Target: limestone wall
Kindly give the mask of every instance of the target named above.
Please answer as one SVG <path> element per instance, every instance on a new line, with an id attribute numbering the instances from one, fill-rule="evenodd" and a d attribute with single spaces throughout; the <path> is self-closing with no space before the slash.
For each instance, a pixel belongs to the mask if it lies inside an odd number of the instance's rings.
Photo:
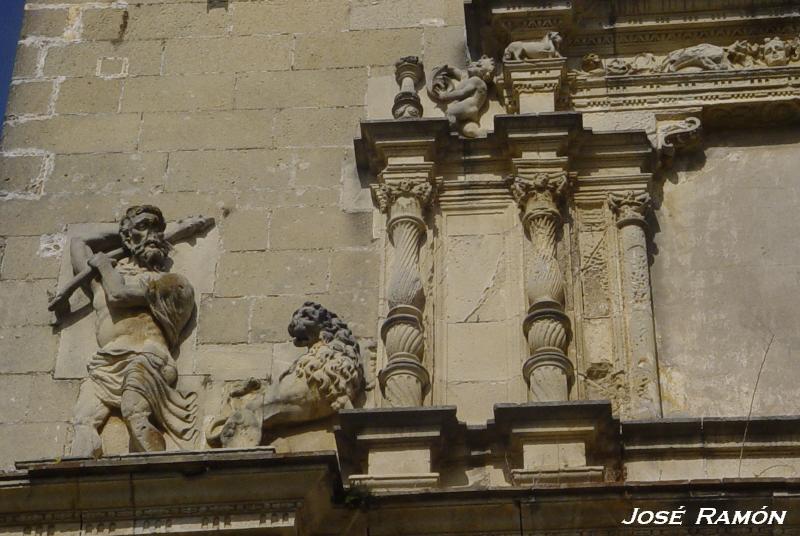
<path id="1" fill-rule="evenodd" d="M 659 230 L 655 237 L 656 248 L 652 276 L 659 347 L 659 360 L 665 416 L 747 416 L 752 402 L 753 415 L 795 415 L 800 409 L 800 393 L 797 389 L 797 350 L 799 346 L 798 271 L 800 256 L 796 243 L 800 225 L 795 215 L 800 193 L 797 177 L 800 164 L 797 129 L 774 128 L 710 133 L 706 140 L 705 158 L 680 162 L 682 170 L 669 174 L 663 185 L 663 196 L 657 216 Z"/>
<path id="2" fill-rule="evenodd" d="M 216 217 L 217 226 L 197 247 L 179 246 L 175 261 L 198 287 L 197 329 L 179 356 L 180 386 L 199 392 L 202 412 L 221 401 L 221 380 L 278 375 L 297 354 L 285 329 L 293 310 L 308 299 L 319 301 L 344 317 L 362 339 L 377 339 L 379 254 L 373 231 L 372 203 L 355 170 L 352 142 L 359 120 L 366 117 L 368 79 L 393 75 L 393 61 L 404 55 L 418 54 L 426 64 L 461 63 L 465 54 L 463 9 L 461 0 L 148 0 L 133 2 L 102 0 L 36 0 L 27 4 L 0 154 L 0 436 L 14 439 L 0 441 L 0 466 L 8 467 L 14 460 L 61 456 L 84 364 L 75 361 L 76 354 L 88 359 L 93 347 L 90 313 L 62 332 L 48 326 L 47 294 L 69 275 L 62 250 L 66 236 L 76 225 L 118 221 L 125 207 L 144 202 L 159 205 L 169 220 L 196 214 Z"/>

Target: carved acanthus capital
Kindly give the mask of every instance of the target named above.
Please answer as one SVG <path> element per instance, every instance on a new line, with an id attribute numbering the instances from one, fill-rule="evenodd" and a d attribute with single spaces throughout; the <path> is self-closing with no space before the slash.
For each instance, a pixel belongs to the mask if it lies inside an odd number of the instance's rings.
<path id="1" fill-rule="evenodd" d="M 645 225 L 645 216 L 652 204 L 651 195 L 646 192 L 627 191 L 623 193 L 610 193 L 608 197 L 608 205 L 617 218 L 617 226 L 622 227 L 629 224 L 634 223 L 641 225 Z"/>
<path id="2" fill-rule="evenodd" d="M 420 180 L 403 179 L 389 183 L 384 183 L 372 185 L 371 189 L 374 202 L 381 212 L 389 214 L 391 208 L 401 199 L 408 199 L 415 200 L 420 208 L 424 208 L 430 203 L 433 192 L 432 186 L 429 182 Z"/>
<path id="3" fill-rule="evenodd" d="M 523 219 L 527 220 L 538 215 L 545 213 L 557 218 L 559 214 L 558 207 L 569 187 L 568 175 L 563 171 L 537 173 L 530 177 L 511 176 L 506 179 L 511 193 L 523 214 Z"/>

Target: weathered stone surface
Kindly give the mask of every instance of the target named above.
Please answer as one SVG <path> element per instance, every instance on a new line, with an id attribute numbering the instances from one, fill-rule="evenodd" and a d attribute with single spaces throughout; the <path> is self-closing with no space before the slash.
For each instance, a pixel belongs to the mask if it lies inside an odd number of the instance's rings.
<path id="1" fill-rule="evenodd" d="M 0 191 L 9 192 L 23 192 L 32 185 L 34 180 L 40 175 L 43 158 L 39 156 L 0 156 Z"/>
<path id="2" fill-rule="evenodd" d="M 21 374 L 40 372 L 48 372 L 52 370 L 54 365 L 57 346 L 57 335 L 52 333 L 51 328 L 43 326 L 39 327 L 16 327 L 0 328 L 0 353 L 3 357 L 0 361 L 0 373 Z"/>
<path id="3" fill-rule="evenodd" d="M 707 415 L 720 416 L 747 415 L 752 401 L 754 415 L 779 414 L 800 403 L 789 371 L 792 349 L 798 346 L 796 301 L 787 289 L 795 287 L 796 250 L 785 245 L 796 242 L 797 220 L 780 216 L 791 213 L 799 193 L 794 180 L 798 164 L 795 131 L 774 129 L 709 137 L 705 165 L 695 171 L 679 171 L 677 180 L 664 182 L 663 200 L 657 215 L 660 230 L 655 240 L 658 247 L 652 276 L 665 416 Z M 758 391 L 754 391 L 759 374 Z"/>
<path id="4" fill-rule="evenodd" d="M 278 147 L 345 146 L 349 144 L 356 132 L 358 121 L 366 115 L 363 107 L 346 107 L 344 108 L 323 108 L 315 109 L 295 108 L 282 110 L 275 117 L 275 141 Z"/>
<path id="5" fill-rule="evenodd" d="M 21 326 L 47 326 L 50 322 L 51 316 L 47 308 L 47 291 L 53 289 L 55 285 L 55 280 L 46 279 L 31 281 L 24 281 L 14 280 L 0 281 L 0 326 L 8 327 Z M 29 304 L 25 307 L 18 307 L 22 303 Z"/>
<path id="6" fill-rule="evenodd" d="M 329 252 L 314 250 L 285 250 L 283 251 L 228 253 L 223 255 L 218 269 L 216 293 L 220 296 L 261 296 L 281 294 L 302 294 L 311 295 L 326 291 L 328 287 L 328 278 Z"/>
<path id="7" fill-rule="evenodd" d="M 231 107 L 233 100 L 234 77 L 230 74 L 207 75 L 164 76 L 152 77 L 137 77 L 126 81 L 124 94 L 121 105 L 121 112 L 181 111 L 212 110 L 227 109 Z"/>
<path id="8" fill-rule="evenodd" d="M 293 312 L 307 299 L 300 295 L 289 295 L 287 296 L 272 296 L 255 299 L 252 320 L 251 343 L 272 342 L 280 343 L 290 341 L 291 337 L 287 331 L 287 327 Z"/>
<path id="9" fill-rule="evenodd" d="M 119 110 L 120 100 L 122 93 L 122 80 L 104 80 L 93 77 L 91 78 L 77 78 L 65 80 L 60 84 L 56 108 L 56 112 L 65 114 L 76 113 L 94 113 L 115 112 Z"/>
<path id="10" fill-rule="evenodd" d="M 271 147 L 273 143 L 272 114 L 264 111 L 217 111 L 219 112 L 173 113 L 144 113 L 140 146 L 141 150 L 221 149 L 236 148 L 258 148 Z"/>
<path id="11" fill-rule="evenodd" d="M 44 75 L 49 76 L 95 76 L 100 66 L 100 74 L 105 76 L 114 75 L 156 75 L 160 73 L 161 67 L 162 44 L 157 41 L 139 41 L 133 42 L 125 41 L 119 44 L 108 42 L 83 42 L 48 48 L 44 66 Z M 104 58 L 124 59 L 125 70 L 118 69 L 114 71 L 102 68 Z"/>
<path id="12" fill-rule="evenodd" d="M 0 415 L 0 422 L 7 423 L 16 423 L 25 421 L 30 401 L 34 376 L 28 375 L 0 375 Z"/>
<path id="13" fill-rule="evenodd" d="M 31 115 L 42 115 L 47 114 L 50 105 L 51 95 L 53 94 L 54 86 L 52 81 L 36 81 L 12 85 L 10 89 L 6 110 L 6 114 L 10 116 Z"/>
<path id="14" fill-rule="evenodd" d="M 422 37 L 422 29 L 398 29 L 381 31 L 371 30 L 330 33 L 312 33 L 299 35 L 297 39 L 294 68 L 303 69 L 315 69 L 335 67 L 354 67 L 368 65 L 391 65 L 398 58 L 418 50 Z"/>
<path id="15" fill-rule="evenodd" d="M 51 279 L 57 277 L 59 262 L 59 251 L 52 251 L 44 248 L 42 242 L 45 237 L 8 237 L 6 241 L 5 252 L 0 269 L 0 279 Z"/>
<path id="16" fill-rule="evenodd" d="M 87 40 L 101 40 L 122 41 L 126 36 L 129 18 L 129 11 L 126 9 L 88 9 L 83 11 L 81 20 L 82 24 L 82 29 L 81 38 Z"/>
<path id="17" fill-rule="evenodd" d="M 148 192 L 161 187 L 164 183 L 164 178 L 167 162 L 167 153 L 107 153 L 105 154 L 79 155 L 57 155 L 52 173 L 47 182 L 47 191 L 53 193 L 79 193 L 87 191 L 100 192 L 117 192 L 137 190 Z"/>
<path id="18" fill-rule="evenodd" d="M 170 191 L 212 191 L 229 190 L 240 191 L 256 189 L 272 189 L 281 188 L 290 182 L 293 157 L 291 151 L 266 149 L 247 149 L 249 150 L 207 151 L 181 151 L 170 154 L 166 188 Z"/>
<path id="19" fill-rule="evenodd" d="M 289 2 L 260 1 L 238 3 L 234 4 L 232 9 L 233 31 L 235 35 L 267 34 L 280 33 L 306 33 L 315 28 L 324 28 L 328 31 L 339 31 L 347 29 L 348 2 L 344 0 L 321 0 L 311 3 Z"/>
<path id="20" fill-rule="evenodd" d="M 23 23 L 20 35 L 21 38 L 34 36 L 41 37 L 59 37 L 64 33 L 68 25 L 69 13 L 67 9 L 40 9 L 38 10 L 26 10 L 23 19 Z"/>
<path id="21" fill-rule="evenodd" d="M 148 5 L 134 4 L 128 8 L 129 16 L 125 38 L 130 40 L 184 37 L 202 37 L 219 36 L 227 34 L 231 19 L 229 11 L 224 9 L 209 10 L 204 3 Z"/>
<path id="22" fill-rule="evenodd" d="M 357 250 L 348 249 L 333 251 L 331 265 L 331 275 L 332 291 L 358 288 L 373 289 L 377 286 L 381 259 L 379 250 Z"/>
<path id="23" fill-rule="evenodd" d="M 232 212 L 224 221 L 222 227 L 223 244 L 226 251 L 248 251 L 265 250 L 269 247 L 268 224 L 270 214 L 264 210 L 242 209 Z"/>
<path id="24" fill-rule="evenodd" d="M 31 385 L 30 398 L 25 419 L 26 422 L 38 422 L 69 421 L 72 415 L 72 410 L 77 398 L 80 381 L 75 380 L 67 381 L 54 381 L 50 374 L 39 374 L 34 377 Z"/>
<path id="25" fill-rule="evenodd" d="M 441 64 L 459 65 L 463 64 L 467 55 L 467 46 L 463 28 L 462 26 L 448 26 L 444 27 L 428 27 L 424 29 L 424 47 L 425 53 L 424 57 L 425 65 L 430 66 L 443 65 Z"/>
<path id="26" fill-rule="evenodd" d="M 364 246 L 369 244 L 372 240 L 371 231 L 372 214 L 346 214 L 336 207 L 328 208 L 300 208 L 276 208 L 271 214 L 269 236 L 270 248 L 274 250 L 285 249 L 315 249 L 319 248 Z M 305 221 L 327 222 L 313 233 L 308 233 L 306 227 L 297 223 Z"/>
<path id="27" fill-rule="evenodd" d="M 463 11 L 456 1 L 431 2 L 424 0 L 356 0 L 351 7 L 350 16 L 350 28 L 355 30 L 425 26 L 444 26 L 454 24 L 463 24 Z"/>
<path id="28" fill-rule="evenodd" d="M 212 376 L 217 380 L 240 380 L 252 377 L 261 379 L 268 378 L 272 363 L 272 345 L 266 344 L 231 345 L 227 344 L 221 345 L 204 344 L 198 347 L 194 354 L 194 373 Z M 219 411 L 219 406 L 213 409 L 209 408 L 209 414 L 213 414 Z M 218 406 L 221 401 L 219 396 L 214 401 Z"/>
<path id="29" fill-rule="evenodd" d="M 108 115 L 74 116 L 58 116 L 6 126 L 3 133 L 3 149 L 34 148 L 44 149 L 60 153 L 119 152 L 133 151 L 136 147 L 139 134 L 140 118 L 139 114 L 114 114 Z"/>
<path id="30" fill-rule="evenodd" d="M 275 36 L 251 36 L 205 39 L 188 39 L 170 40 L 166 43 L 164 64 L 165 74 L 177 74 L 285 70 L 290 68 L 292 63 L 293 37 L 288 35 L 279 35 Z M 269 107 L 267 102 L 264 107 Z"/>
<path id="31" fill-rule="evenodd" d="M 14 441 L 3 441 L 0 445 L 0 458 L 6 460 L 26 460 L 59 457 L 63 455 L 68 426 L 66 422 L 49 422 L 42 423 L 0 424 L 0 434 L 8 438 L 14 438 Z"/>
<path id="32" fill-rule="evenodd" d="M 202 343 L 216 343 L 220 344 L 241 343 L 247 342 L 250 320 L 251 301 L 246 299 L 213 298 L 209 296 L 202 299 L 198 315 L 199 319 L 198 326 L 198 341 Z"/>
<path id="33" fill-rule="evenodd" d="M 37 62 L 40 50 L 38 46 L 32 45 L 26 45 L 20 44 L 17 48 L 14 63 L 12 78 L 30 78 L 36 75 Z"/>
<path id="34" fill-rule="evenodd" d="M 313 70 L 260 73 L 246 73 L 237 78 L 235 98 L 236 108 L 262 108 L 266 107 L 283 108 L 308 106 L 311 102 L 320 107 L 349 106 L 363 106 L 366 89 L 367 71 L 363 67 L 355 69 Z"/>

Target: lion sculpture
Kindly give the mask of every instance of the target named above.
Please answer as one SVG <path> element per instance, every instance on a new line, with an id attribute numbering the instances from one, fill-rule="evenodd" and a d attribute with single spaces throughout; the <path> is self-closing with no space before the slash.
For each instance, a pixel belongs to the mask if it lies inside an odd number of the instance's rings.
<path id="1" fill-rule="evenodd" d="M 533 41 L 515 41 L 509 44 L 504 51 L 503 61 L 520 61 L 528 59 L 536 59 L 559 58 L 563 57 L 559 51 L 562 41 L 561 35 L 557 32 L 549 32 L 541 39 Z"/>
<path id="2" fill-rule="evenodd" d="M 265 386 L 260 380 L 252 379 L 234 384 L 227 397 L 225 413 L 211 421 L 206 430 L 207 443 L 214 447 L 248 447 L 260 445 L 264 431 L 284 425 L 298 424 L 323 419 L 344 408 L 351 408 L 362 401 L 365 388 L 364 373 L 359 346 L 347 324 L 334 313 L 314 302 L 305 302 L 293 315 L 288 330 L 296 346 L 309 348 L 307 352 L 294 361 L 275 384 Z"/>

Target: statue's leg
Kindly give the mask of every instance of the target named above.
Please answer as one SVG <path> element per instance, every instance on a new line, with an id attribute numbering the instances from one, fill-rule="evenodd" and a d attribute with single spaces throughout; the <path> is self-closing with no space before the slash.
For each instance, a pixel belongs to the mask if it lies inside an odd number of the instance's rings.
<path id="1" fill-rule="evenodd" d="M 99 432 L 111 412 L 110 408 L 103 403 L 96 394 L 94 382 L 90 379 L 85 379 L 81 385 L 72 420 L 73 436 L 67 455 L 78 457 L 98 457 L 102 455 L 102 443 Z"/>
<path id="2" fill-rule="evenodd" d="M 138 392 L 129 389 L 122 392 L 120 407 L 122 416 L 128 428 L 130 435 L 132 452 L 148 452 L 165 450 L 165 441 L 162 433 L 155 427 L 151 421 L 152 410 L 148 401 Z"/>

